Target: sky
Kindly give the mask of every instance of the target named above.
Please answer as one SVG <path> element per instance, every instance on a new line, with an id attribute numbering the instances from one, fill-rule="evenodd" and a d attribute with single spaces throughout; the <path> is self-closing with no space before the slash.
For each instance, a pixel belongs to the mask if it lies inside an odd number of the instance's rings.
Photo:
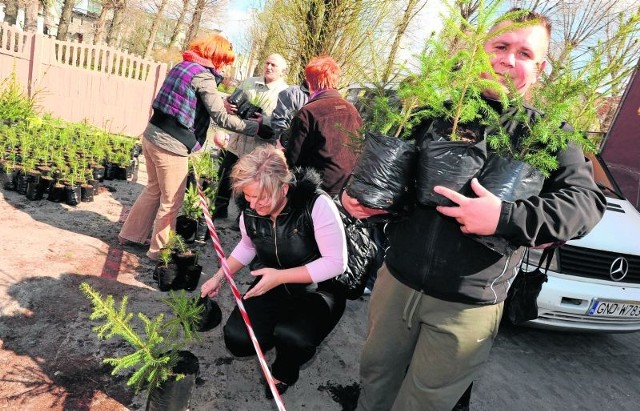
<path id="1" fill-rule="evenodd" d="M 221 26 L 223 32 L 236 47 L 243 51 L 246 42 L 246 38 L 245 34 L 251 22 L 251 9 L 260 6 L 261 1 L 257 0 L 230 0 L 228 4 L 227 14 L 227 18 L 223 20 L 224 22 Z"/>

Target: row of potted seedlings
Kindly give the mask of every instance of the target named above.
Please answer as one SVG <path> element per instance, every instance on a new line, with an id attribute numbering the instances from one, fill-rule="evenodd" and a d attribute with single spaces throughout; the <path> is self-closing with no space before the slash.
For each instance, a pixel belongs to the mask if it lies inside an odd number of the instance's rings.
<path id="1" fill-rule="evenodd" d="M 126 180 L 133 175 L 141 149 L 136 139 L 109 134 L 94 127 L 83 124 L 64 123 L 60 119 L 44 118 L 30 118 L 12 125 L 0 125 L 0 184 L 6 190 L 12 190 L 24 195 L 30 200 L 39 200 L 45 198 L 54 202 L 64 202 L 69 205 L 76 205 L 81 201 L 90 202 L 98 192 L 99 183 L 105 180 Z"/>

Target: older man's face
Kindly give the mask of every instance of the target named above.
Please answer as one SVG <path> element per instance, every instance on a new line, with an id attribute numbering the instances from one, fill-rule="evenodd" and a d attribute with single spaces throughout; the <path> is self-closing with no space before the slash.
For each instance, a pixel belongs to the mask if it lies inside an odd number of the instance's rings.
<path id="1" fill-rule="evenodd" d="M 285 62 L 279 56 L 275 55 L 270 55 L 267 59 L 265 63 L 264 70 L 264 74 L 265 82 L 268 83 L 279 79 L 283 77 L 285 66 Z"/>

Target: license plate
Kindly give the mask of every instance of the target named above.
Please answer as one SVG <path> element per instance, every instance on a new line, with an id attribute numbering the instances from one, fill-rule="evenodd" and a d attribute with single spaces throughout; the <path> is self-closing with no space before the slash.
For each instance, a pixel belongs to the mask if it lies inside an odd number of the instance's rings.
<path id="1" fill-rule="evenodd" d="M 610 301 L 594 299 L 587 314 L 590 316 L 601 317 L 640 317 L 640 302 L 630 302 Z"/>

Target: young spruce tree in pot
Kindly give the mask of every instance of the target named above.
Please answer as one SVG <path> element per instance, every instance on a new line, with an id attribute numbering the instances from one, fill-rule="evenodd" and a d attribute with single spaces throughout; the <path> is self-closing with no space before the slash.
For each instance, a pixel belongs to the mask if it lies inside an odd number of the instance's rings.
<path id="1" fill-rule="evenodd" d="M 169 297 L 162 300 L 171 310 L 172 316 L 159 315 L 152 319 L 140 312 L 136 316 L 144 327 L 144 335 L 131 324 L 134 314 L 127 311 L 127 296 L 123 297 L 118 308 L 112 295 L 104 297 L 86 282 L 80 285 L 82 291 L 93 303 L 93 311 L 90 320 L 101 320 L 105 323 L 92 328 L 100 339 L 108 339 L 115 336 L 122 337 L 134 351 L 119 357 L 107 358 L 103 361 L 114 367 L 112 374 L 131 368 L 136 369 L 127 382 L 128 386 L 133 386 L 136 392 L 146 389 L 148 393 L 146 411 L 187 411 L 199 369 L 198 357 L 185 349 L 198 338 L 196 331 L 204 308 L 198 298 L 188 298 L 184 291 L 177 293 L 171 293 Z"/>

